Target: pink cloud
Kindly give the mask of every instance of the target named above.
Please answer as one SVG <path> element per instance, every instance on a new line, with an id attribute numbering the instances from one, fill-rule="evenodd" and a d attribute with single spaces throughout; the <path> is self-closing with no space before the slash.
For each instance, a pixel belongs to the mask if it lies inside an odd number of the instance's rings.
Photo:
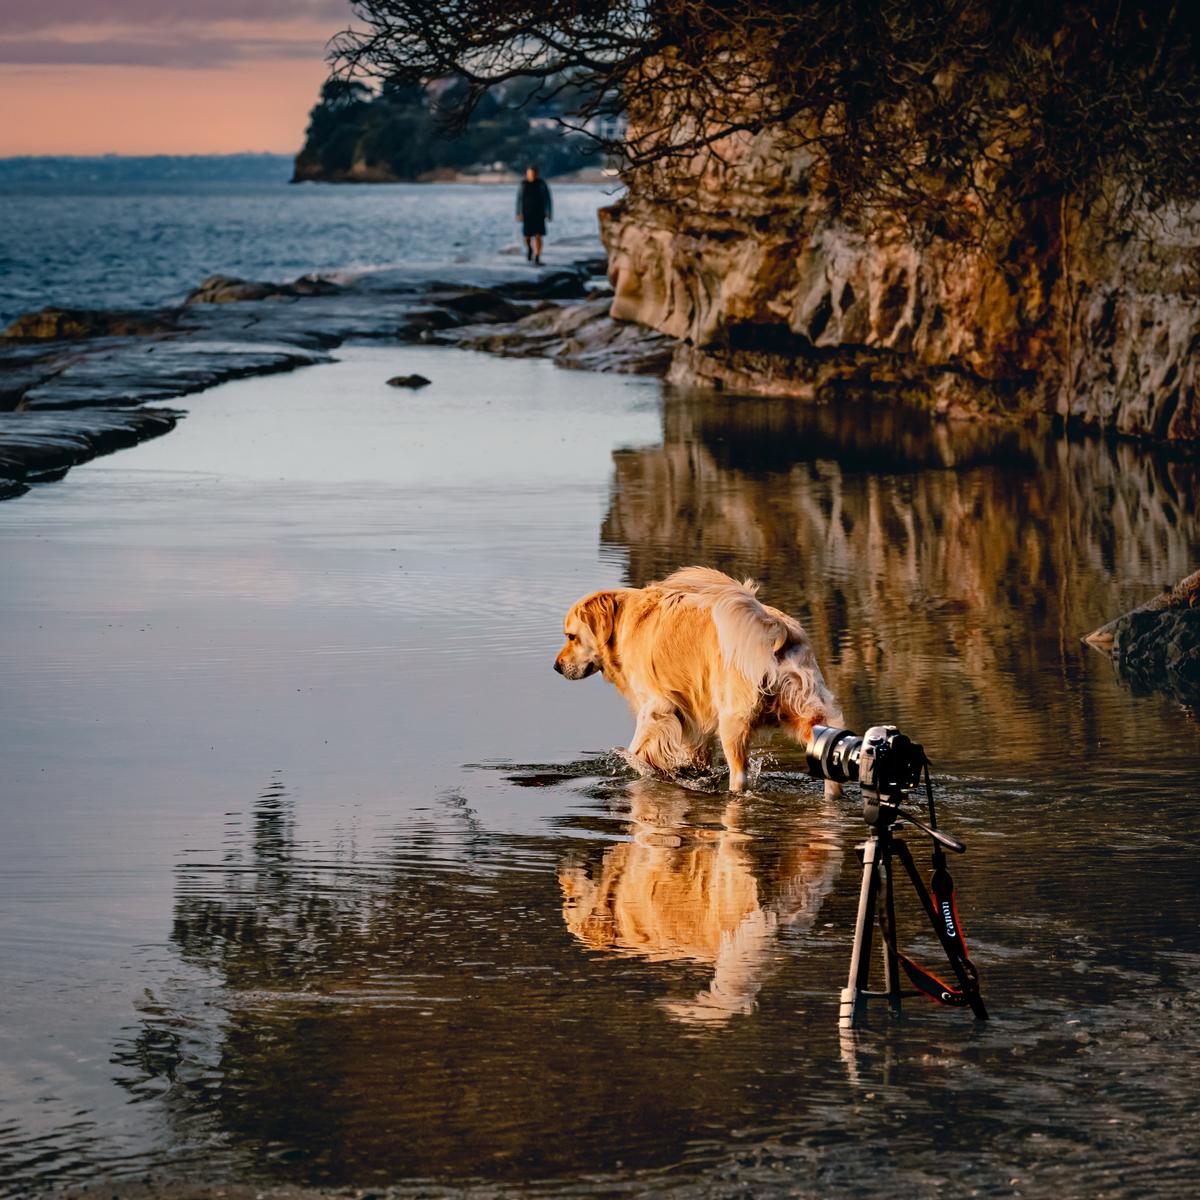
<path id="1" fill-rule="evenodd" d="M 347 22 L 351 16 L 349 0 L 40 0 L 36 4 L 26 0 L 0 0 L 0 35 L 52 30 L 69 25 L 144 27 L 148 25 L 184 25 L 195 27 L 219 21 L 238 20 L 253 22 L 316 19 L 334 25 Z"/>
<path id="2" fill-rule="evenodd" d="M 324 49 L 320 42 L 290 40 L 207 38 L 188 37 L 174 40 L 107 39 L 75 42 L 58 39 L 0 40 L 0 64 L 30 66 L 34 65 L 145 66 L 191 69 L 221 66 L 236 62 L 287 59 L 320 60 Z"/>

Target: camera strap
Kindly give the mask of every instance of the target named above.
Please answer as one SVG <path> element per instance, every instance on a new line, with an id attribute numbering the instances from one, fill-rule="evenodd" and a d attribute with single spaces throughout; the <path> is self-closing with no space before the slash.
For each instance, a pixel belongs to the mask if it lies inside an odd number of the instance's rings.
<path id="1" fill-rule="evenodd" d="M 899 949 L 891 919 L 885 908 L 880 912 L 880 923 L 885 940 L 913 986 L 920 992 L 936 1002 L 950 1007 L 964 1007 L 971 1004 L 969 989 L 978 979 L 974 964 L 970 962 L 967 947 L 957 915 L 953 880 L 945 864 L 945 856 L 940 847 L 936 846 L 933 852 L 933 870 L 929 884 L 932 900 L 926 912 L 954 971 L 967 986 L 960 988 L 949 984 L 922 966 Z"/>
<path id="2" fill-rule="evenodd" d="M 926 970 L 899 951 L 897 957 L 907 976 L 916 989 L 936 1002 L 950 1007 L 966 1007 L 970 1002 L 967 992 L 956 989 Z"/>
<path id="3" fill-rule="evenodd" d="M 975 966 L 970 963 L 968 949 L 957 912 L 953 880 L 946 866 L 945 854 L 936 844 L 932 856 L 932 872 L 929 885 L 932 896 L 934 913 L 932 923 L 947 956 L 959 977 L 974 982 L 976 978 Z M 970 998 L 966 988 L 955 988 L 914 964 L 905 964 L 906 973 L 917 988 L 940 1003 L 956 1007 L 970 1004 Z M 926 983 L 919 982 L 917 974 L 925 977 Z"/>

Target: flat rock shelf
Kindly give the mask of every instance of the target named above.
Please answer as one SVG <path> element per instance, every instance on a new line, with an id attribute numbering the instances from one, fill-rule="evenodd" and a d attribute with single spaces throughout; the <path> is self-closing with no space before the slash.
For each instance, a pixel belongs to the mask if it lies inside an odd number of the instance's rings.
<path id="1" fill-rule="evenodd" d="M 22 411 L 0 413 L 0 500 L 22 495 L 33 484 L 61 479 L 71 467 L 108 453 L 169 432 L 181 414 L 165 409 L 97 409 L 85 411 L 46 412 Z"/>
<path id="2" fill-rule="evenodd" d="M 560 248 L 560 259 L 535 272 L 523 262 L 419 265 L 331 278 L 304 277 L 289 283 L 265 283 L 215 276 L 203 281 L 180 307 L 97 310 L 49 308 L 21 316 L 0 334 L 0 500 L 23 494 L 31 484 L 60 479 L 72 465 L 168 431 L 180 414 L 142 408 L 196 393 L 233 379 L 270 374 L 330 361 L 332 349 L 348 341 L 456 342 L 483 349 L 551 357 L 565 366 L 640 372 L 666 370 L 660 335 L 611 321 L 600 287 L 606 264 L 593 245 Z M 493 328 L 503 332 L 497 340 L 481 336 Z"/>

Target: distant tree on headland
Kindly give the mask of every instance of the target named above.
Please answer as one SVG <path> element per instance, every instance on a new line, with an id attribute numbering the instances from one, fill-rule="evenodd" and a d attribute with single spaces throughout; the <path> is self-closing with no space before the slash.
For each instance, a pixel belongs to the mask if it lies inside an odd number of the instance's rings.
<path id="1" fill-rule="evenodd" d="M 565 72 L 588 85 L 575 115 L 580 121 L 622 104 L 630 112 L 633 130 L 621 147 L 630 170 L 643 175 L 696 173 L 696 156 L 717 158 L 730 135 L 783 130 L 823 162 L 825 185 L 846 210 L 905 209 L 933 218 L 923 207 L 948 189 L 1011 201 L 1117 182 L 1125 203 L 1143 209 L 1200 193 L 1200 6 L 1177 0 L 874 0 L 485 0 L 355 0 L 356 28 L 335 39 L 334 61 L 341 78 L 387 77 L 402 85 L 453 73 L 463 81 L 450 114 L 464 125 L 498 83 L 523 82 L 544 98 L 554 95 Z"/>
<path id="2" fill-rule="evenodd" d="M 413 180 L 443 172 L 463 172 L 500 169 L 520 172 L 533 161 L 549 176 L 564 174 L 601 161 L 597 142 L 583 135 L 567 133 L 555 121 L 559 109 L 538 100 L 534 83 L 512 83 L 492 88 L 474 100 L 466 118 L 453 124 L 448 115 L 461 113 L 467 85 L 452 75 L 431 83 L 384 81 L 377 92 L 357 81 L 334 79 L 325 82 L 319 102 L 311 111 L 304 147 L 296 158 L 295 180 Z"/>

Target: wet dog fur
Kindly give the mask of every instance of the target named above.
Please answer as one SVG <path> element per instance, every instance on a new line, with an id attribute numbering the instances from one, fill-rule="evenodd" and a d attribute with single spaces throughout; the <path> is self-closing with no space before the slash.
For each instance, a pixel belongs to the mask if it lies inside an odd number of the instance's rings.
<path id="1" fill-rule="evenodd" d="M 640 764 L 665 773 L 710 765 L 712 736 L 718 736 L 730 773 L 730 791 L 745 790 L 749 744 L 756 730 L 779 725 L 800 743 L 807 743 L 813 724 L 842 724 L 841 708 L 825 684 L 806 633 L 795 619 L 759 601 L 753 581 L 739 582 L 717 570 L 690 566 L 642 589 L 626 588 L 594 592 L 575 603 L 564 619 L 565 644 L 555 660 L 554 669 L 572 681 L 599 672 L 625 696 L 637 720 L 629 752 Z"/>

